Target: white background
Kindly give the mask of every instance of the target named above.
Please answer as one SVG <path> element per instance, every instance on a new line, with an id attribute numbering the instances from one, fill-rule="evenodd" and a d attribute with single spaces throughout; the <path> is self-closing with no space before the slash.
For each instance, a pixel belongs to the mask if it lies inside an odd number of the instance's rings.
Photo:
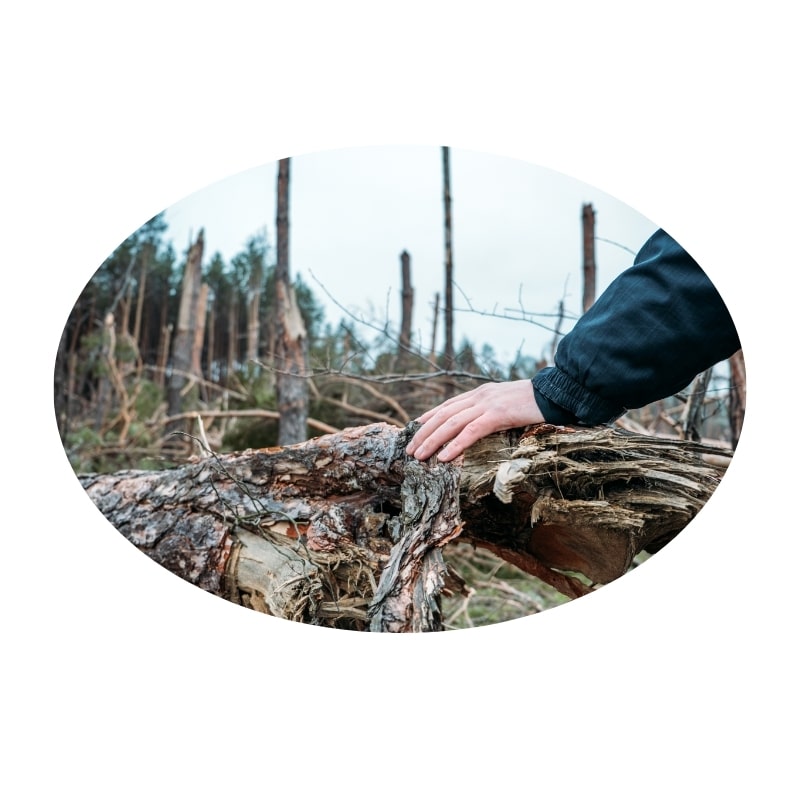
<path id="1" fill-rule="evenodd" d="M 787 5 L 767 1 L 756 6 L 676 3 L 657 13 L 638 3 L 267 3 L 162 3 L 38 3 L 8 13 L 0 29 L 3 76 L 3 240 L 7 281 L 2 297 L 4 475 L 2 773 L 8 797 L 195 797 L 340 794 L 350 797 L 554 795 L 560 797 L 796 797 L 796 532 L 792 387 L 796 313 L 797 51 Z M 737 320 L 748 366 L 748 411 L 740 448 L 724 481 L 696 521 L 658 557 L 595 595 L 532 618 L 473 631 L 405 637 L 346 634 L 267 619 L 200 592 L 141 556 L 101 518 L 76 483 L 57 437 L 52 407 L 52 371 L 60 332 L 81 287 L 109 252 L 145 219 L 194 190 L 260 163 L 328 148 L 423 141 L 501 154 L 543 165 L 598 187 L 668 229 L 706 268 Z"/>

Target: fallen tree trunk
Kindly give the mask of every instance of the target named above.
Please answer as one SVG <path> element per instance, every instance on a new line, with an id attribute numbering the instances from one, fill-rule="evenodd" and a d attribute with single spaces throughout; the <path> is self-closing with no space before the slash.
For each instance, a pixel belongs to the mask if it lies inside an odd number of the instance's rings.
<path id="1" fill-rule="evenodd" d="M 463 582 L 447 565 L 441 549 L 456 537 L 487 549 L 574 599 L 626 573 L 638 552 L 654 552 L 677 535 L 702 507 L 717 486 L 730 452 L 693 443 L 638 435 L 611 428 L 573 430 L 546 425 L 487 437 L 454 463 L 418 462 L 404 454 L 415 424 L 402 429 L 380 423 L 319 437 L 297 445 L 200 458 L 175 469 L 157 472 L 135 471 L 79 476 L 80 482 L 106 518 L 137 548 L 180 577 L 220 597 L 274 616 L 330 627 L 393 632 L 441 630 L 440 595 L 466 591 Z"/>

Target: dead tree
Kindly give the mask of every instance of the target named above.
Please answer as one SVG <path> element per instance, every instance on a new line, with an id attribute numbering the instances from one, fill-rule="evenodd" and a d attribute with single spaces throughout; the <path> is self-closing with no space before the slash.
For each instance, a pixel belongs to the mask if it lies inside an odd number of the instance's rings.
<path id="1" fill-rule="evenodd" d="M 624 575 L 640 552 L 655 552 L 673 539 L 700 510 L 723 476 L 731 452 L 691 442 L 636 435 L 612 427 L 576 430 L 546 425 L 486 437 L 454 463 L 418 462 L 404 454 L 416 422 L 402 428 L 381 423 L 323 436 L 295 445 L 199 458 L 178 468 L 157 472 L 135 471 L 79 476 L 81 484 L 106 518 L 133 544 L 164 567 L 206 591 L 266 614 L 327 627 L 394 632 L 441 630 L 441 596 L 465 591 L 464 581 L 447 565 L 445 545 L 456 539 L 486 549 L 573 599 Z"/>
<path id="2" fill-rule="evenodd" d="M 192 342 L 191 359 L 191 374 L 201 380 L 203 374 L 201 357 L 206 336 L 206 324 L 208 308 L 208 301 L 209 287 L 207 283 L 203 282 L 199 287 L 194 315 L 194 326 Z"/>
<path id="3" fill-rule="evenodd" d="M 444 332 L 445 336 L 444 357 L 444 368 L 449 371 L 455 368 L 455 358 L 453 308 L 453 264 L 452 241 L 452 224 L 450 176 L 449 147 L 442 147 L 443 163 L 443 191 L 444 213 L 445 263 L 444 310 Z"/>
<path id="4" fill-rule="evenodd" d="M 260 308 L 264 279 L 264 267 L 262 258 L 255 259 L 251 256 L 249 265 L 250 269 L 247 296 L 247 320 L 246 357 L 248 363 L 256 362 L 259 357 L 259 337 L 261 325 L 260 316 Z"/>
<path id="5" fill-rule="evenodd" d="M 289 198 L 290 158 L 279 160 L 277 191 L 276 241 L 277 257 L 275 271 L 276 313 L 276 387 L 278 410 L 280 414 L 278 438 L 279 444 L 286 445 L 303 441 L 307 438 L 308 388 L 304 375 L 307 371 L 307 334 L 289 274 Z"/>
<path id="6" fill-rule="evenodd" d="M 95 416 L 95 431 L 101 431 L 106 421 L 106 416 L 111 399 L 112 388 L 109 373 L 109 366 L 115 357 L 116 342 L 115 319 L 113 313 L 109 312 L 104 317 L 102 334 L 101 361 L 103 368 L 98 381 L 97 398 Z"/>
<path id="7" fill-rule="evenodd" d="M 436 350 L 437 331 L 439 314 L 440 296 L 439 292 L 436 291 L 432 305 L 433 313 L 431 340 L 431 345 L 429 353 L 429 361 L 433 362 L 435 358 Z"/>
<path id="8" fill-rule="evenodd" d="M 199 304 L 201 280 L 201 266 L 204 244 L 204 232 L 201 228 L 194 244 L 189 249 L 184 269 L 178 317 L 173 343 L 172 362 L 173 369 L 168 386 L 168 415 L 180 413 L 184 389 L 193 366 L 193 356 Z"/>
<path id="9" fill-rule="evenodd" d="M 141 263 L 139 276 L 136 307 L 134 317 L 133 339 L 141 350 L 143 346 L 141 334 L 142 326 L 142 319 L 145 302 L 146 293 L 145 293 L 148 270 L 154 253 L 154 245 L 150 242 L 145 242 L 141 248 Z"/>
<path id="10" fill-rule="evenodd" d="M 729 420 L 731 431 L 731 441 L 733 450 L 737 447 L 743 425 L 746 402 L 746 378 L 745 363 L 742 351 L 738 350 L 729 360 L 731 383 L 729 402 Z"/>
<path id="11" fill-rule="evenodd" d="M 584 314 L 594 304 L 596 292 L 595 232 L 595 213 L 592 204 L 583 204 L 582 209 L 583 251 L 583 310 Z"/>
<path id="12" fill-rule="evenodd" d="M 411 281 L 410 254 L 404 250 L 401 254 L 401 323 L 398 347 L 398 355 L 401 368 L 408 360 L 408 356 L 411 346 L 411 336 L 413 313 L 414 290 Z"/>

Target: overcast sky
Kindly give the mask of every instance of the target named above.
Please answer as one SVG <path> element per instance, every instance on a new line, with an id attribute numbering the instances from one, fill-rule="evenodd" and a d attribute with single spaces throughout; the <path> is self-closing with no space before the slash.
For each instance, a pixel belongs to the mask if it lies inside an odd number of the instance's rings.
<path id="1" fill-rule="evenodd" d="M 557 172 L 517 159 L 453 148 L 450 154 L 454 274 L 457 285 L 454 297 L 456 345 L 465 337 L 478 347 L 490 342 L 501 361 L 512 361 L 517 351 L 538 358 L 550 345 L 553 335 L 539 325 L 501 320 L 493 314 L 528 312 L 554 314 L 563 296 L 567 313 L 578 314 L 582 293 L 582 204 L 591 202 L 596 212 L 598 291 L 631 262 L 633 254 L 657 226 L 639 213 L 601 191 Z M 397 326 L 400 309 L 400 252 L 410 252 L 415 301 L 413 327 L 418 341 L 430 346 L 435 293 L 443 290 L 444 258 L 442 149 L 436 146 L 378 146 L 326 151 L 292 157 L 290 191 L 290 269 L 303 278 L 325 304 L 328 322 L 336 322 L 346 314 L 335 303 L 345 306 L 354 316 L 382 323 L 387 317 Z M 238 174 L 197 191 L 167 209 L 168 237 L 181 254 L 200 227 L 205 227 L 206 263 L 217 250 L 228 261 L 243 248 L 248 237 L 263 229 L 274 248 L 277 165 L 273 162 Z M 551 326 L 553 317 L 541 316 L 538 322 Z"/>

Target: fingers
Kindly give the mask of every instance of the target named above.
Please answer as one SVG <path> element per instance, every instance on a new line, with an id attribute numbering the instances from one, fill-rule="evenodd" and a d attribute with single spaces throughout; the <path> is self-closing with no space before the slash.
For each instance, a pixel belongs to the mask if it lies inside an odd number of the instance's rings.
<path id="1" fill-rule="evenodd" d="M 406 453 L 420 460 L 426 460 L 444 446 L 438 454 L 439 461 L 446 462 L 452 460 L 477 441 L 493 432 L 544 421 L 535 401 L 530 380 L 521 380 L 507 383 L 486 384 L 445 401 L 419 417 L 420 427 L 406 448 Z"/>
<path id="2" fill-rule="evenodd" d="M 444 401 L 440 404 L 429 410 L 417 418 L 417 421 L 423 424 L 442 411 L 449 408 L 455 404 L 462 406 L 470 401 L 470 399 L 476 390 L 469 391 L 448 399 Z"/>
<path id="3" fill-rule="evenodd" d="M 445 462 L 453 459 L 474 442 L 491 431 L 483 427 L 479 422 L 484 414 L 484 410 L 473 405 L 451 404 L 444 408 L 440 408 L 423 424 L 407 447 L 407 453 L 420 460 L 425 460 L 435 453 L 444 445 L 449 442 L 448 446 L 439 453 L 439 460 Z"/>
<path id="4" fill-rule="evenodd" d="M 424 461 L 450 439 L 456 437 L 464 426 L 481 414 L 481 410 L 475 406 L 475 390 L 470 390 L 447 400 L 421 415 L 417 420 L 421 425 L 407 447 L 406 453 Z"/>

